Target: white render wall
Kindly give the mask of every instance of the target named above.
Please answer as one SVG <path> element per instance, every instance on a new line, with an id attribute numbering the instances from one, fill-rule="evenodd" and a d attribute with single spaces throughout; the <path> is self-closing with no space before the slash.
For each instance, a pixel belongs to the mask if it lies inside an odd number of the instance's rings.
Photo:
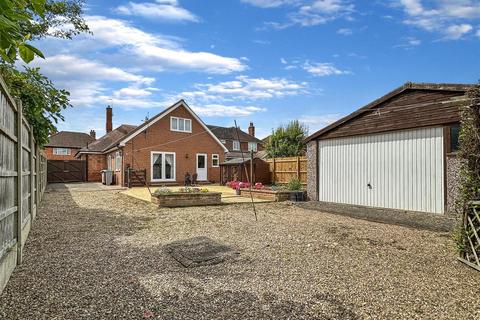
<path id="1" fill-rule="evenodd" d="M 319 161 L 319 201 L 426 212 L 439 213 L 444 213 L 444 176 L 443 127 L 400 131 L 388 133 L 334 139 L 320 140 L 318 153 Z"/>

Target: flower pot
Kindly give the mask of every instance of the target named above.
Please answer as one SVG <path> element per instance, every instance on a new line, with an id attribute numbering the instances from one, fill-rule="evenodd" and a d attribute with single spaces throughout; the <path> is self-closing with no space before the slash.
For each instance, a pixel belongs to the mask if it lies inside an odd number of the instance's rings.
<path id="1" fill-rule="evenodd" d="M 297 202 L 304 201 L 304 192 L 302 191 L 293 191 L 291 192 L 290 193 L 290 201 Z"/>

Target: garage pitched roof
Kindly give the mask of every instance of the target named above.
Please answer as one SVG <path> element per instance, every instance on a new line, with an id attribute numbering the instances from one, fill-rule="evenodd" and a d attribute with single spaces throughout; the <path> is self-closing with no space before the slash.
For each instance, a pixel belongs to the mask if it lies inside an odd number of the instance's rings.
<path id="1" fill-rule="evenodd" d="M 96 140 L 88 134 L 80 132 L 61 131 L 50 136 L 49 141 L 44 147 L 55 147 L 76 148 L 81 148 L 85 147 L 89 143 Z"/>
<path id="2" fill-rule="evenodd" d="M 333 123 L 307 137 L 305 141 L 308 142 L 317 138 L 336 128 L 341 126 L 348 122 L 365 113 L 370 111 L 381 104 L 408 90 L 435 90 L 442 91 L 465 92 L 475 85 L 467 84 L 450 84 L 442 83 L 444 84 L 426 83 L 416 83 L 408 82 L 403 85 L 383 96 L 377 99 L 361 108 Z"/>

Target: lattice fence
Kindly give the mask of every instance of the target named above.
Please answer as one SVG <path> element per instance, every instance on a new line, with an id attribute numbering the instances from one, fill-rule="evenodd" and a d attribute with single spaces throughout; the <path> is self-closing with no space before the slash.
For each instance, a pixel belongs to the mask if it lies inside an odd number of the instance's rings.
<path id="1" fill-rule="evenodd" d="M 480 272 L 480 201 L 475 201 L 477 202 L 472 202 L 469 208 L 464 216 L 464 222 L 465 238 L 464 249 L 460 258 L 459 259 L 463 262 L 476 269 Z"/>

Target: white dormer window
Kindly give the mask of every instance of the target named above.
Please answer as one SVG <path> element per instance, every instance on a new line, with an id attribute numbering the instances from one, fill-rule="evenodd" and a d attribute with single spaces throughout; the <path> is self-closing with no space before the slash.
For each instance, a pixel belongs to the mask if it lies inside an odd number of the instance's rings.
<path id="1" fill-rule="evenodd" d="M 181 118 L 175 117 L 171 117 L 171 131 L 184 132 L 191 133 L 192 131 L 192 120 L 190 119 Z"/>
<path id="2" fill-rule="evenodd" d="M 240 141 L 236 140 L 234 140 L 233 143 L 233 150 L 238 151 L 240 150 Z"/>
<path id="3" fill-rule="evenodd" d="M 249 142 L 248 145 L 248 149 L 249 151 L 253 151 L 256 152 L 257 150 L 257 143 L 253 142 Z"/>

